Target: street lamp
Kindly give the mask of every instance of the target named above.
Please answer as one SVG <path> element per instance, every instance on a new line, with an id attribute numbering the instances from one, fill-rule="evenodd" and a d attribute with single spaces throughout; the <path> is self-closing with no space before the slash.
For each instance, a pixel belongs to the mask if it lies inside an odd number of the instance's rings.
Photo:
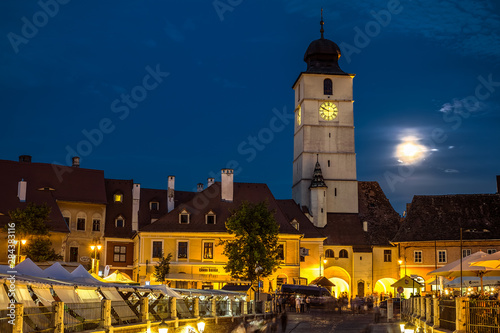
<path id="1" fill-rule="evenodd" d="M 93 252 L 94 250 L 94 258 L 92 258 L 92 272 L 96 274 L 98 274 L 98 272 L 99 262 L 97 258 L 98 250 L 99 252 L 102 248 L 102 245 L 97 243 L 94 244 L 90 246 L 90 247 Z"/>
<path id="2" fill-rule="evenodd" d="M 255 273 L 257 274 L 257 286 L 256 301 L 259 301 L 260 284 L 259 277 L 259 272 L 263 270 L 263 269 L 257 262 L 257 265 L 255 269 Z"/>
<path id="3" fill-rule="evenodd" d="M 21 239 L 23 240 L 17 241 L 18 247 L 18 249 L 16 259 L 16 264 L 19 264 L 21 261 L 21 256 L 22 246 L 24 246 L 25 245 L 27 241 L 26 239 Z"/>
<path id="4" fill-rule="evenodd" d="M 319 277 L 321 277 L 322 276 L 321 271 L 322 261 L 323 263 L 323 273 L 324 271 L 324 264 L 328 263 L 327 262 L 327 260 L 324 255 L 325 254 L 320 254 L 319 272 Z M 321 260 L 322 256 L 325 259 Z"/>

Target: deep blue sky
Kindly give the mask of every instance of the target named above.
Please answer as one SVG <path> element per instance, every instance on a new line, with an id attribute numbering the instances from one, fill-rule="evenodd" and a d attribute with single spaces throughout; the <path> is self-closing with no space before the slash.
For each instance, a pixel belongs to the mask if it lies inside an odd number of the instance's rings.
<path id="1" fill-rule="evenodd" d="M 5 0 L 0 3 L 0 125 L 0 159 L 16 160 L 20 154 L 32 154 L 34 162 L 66 164 L 67 147 L 76 150 L 83 147 L 82 167 L 104 170 L 107 178 L 133 179 L 144 187 L 166 188 L 168 175 L 176 175 L 176 189 L 192 190 L 213 173 L 219 174 L 221 168 L 238 166 L 235 181 L 267 183 L 277 198 L 291 198 L 293 130 L 292 122 L 273 134 L 255 155 L 239 154 L 238 147 L 267 129 L 276 112 L 292 114 L 294 106 L 292 85 L 300 72 L 307 68 L 302 58 L 309 43 L 319 37 L 319 9 L 324 6 L 325 36 L 340 45 L 343 51 L 340 64 L 344 71 L 357 74 L 354 81 L 357 168 L 358 180 L 377 180 L 399 213 L 415 194 L 492 193 L 496 192 L 495 175 L 500 174 L 500 67 L 500 9 L 498 2 L 485 0 L 439 1 L 430 0 L 376 1 L 252 1 L 246 0 L 194 1 L 62 1 L 56 9 L 54 0 L 30 1 Z M 427 149 L 426 158 L 416 165 L 402 167 L 393 153 L 404 136 L 412 136 Z M 147 97 L 132 108 L 121 102 L 121 94 L 141 93 L 148 66 L 163 73 L 159 84 L 149 79 Z M 101 124 L 108 131 L 93 144 L 85 146 L 83 131 L 91 132 Z M 395 6 L 388 22 L 376 23 L 374 14 L 386 9 Z M 43 14 L 40 3 L 47 3 L 50 15 Z M 370 36 L 363 40 L 358 35 L 367 29 Z M 28 28 L 35 20 L 37 32 Z M 491 82 L 486 88 L 481 81 Z"/>

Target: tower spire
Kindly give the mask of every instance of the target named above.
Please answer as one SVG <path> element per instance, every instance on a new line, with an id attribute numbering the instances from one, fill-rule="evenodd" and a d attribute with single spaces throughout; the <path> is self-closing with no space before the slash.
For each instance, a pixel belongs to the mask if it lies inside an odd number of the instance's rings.
<path id="1" fill-rule="evenodd" d="M 321 8 L 321 19 L 320 23 L 321 27 L 320 31 L 321 35 L 321 39 L 324 39 L 324 31 L 323 27 L 324 23 L 323 18 L 323 8 Z"/>

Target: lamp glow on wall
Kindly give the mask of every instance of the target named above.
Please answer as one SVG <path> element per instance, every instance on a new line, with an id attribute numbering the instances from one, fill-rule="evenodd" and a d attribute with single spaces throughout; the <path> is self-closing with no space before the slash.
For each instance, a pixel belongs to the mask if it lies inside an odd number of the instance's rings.
<path id="1" fill-rule="evenodd" d="M 201 321 L 200 320 L 197 324 L 198 331 L 201 333 L 203 333 L 205 328 L 205 322 Z"/>
<path id="2" fill-rule="evenodd" d="M 102 249 L 102 245 L 100 244 L 95 244 L 90 246 L 91 250 L 94 251 L 94 257 L 92 260 L 92 272 L 96 274 L 98 274 L 99 260 L 98 262 L 97 256 L 97 252 L 101 250 Z"/>

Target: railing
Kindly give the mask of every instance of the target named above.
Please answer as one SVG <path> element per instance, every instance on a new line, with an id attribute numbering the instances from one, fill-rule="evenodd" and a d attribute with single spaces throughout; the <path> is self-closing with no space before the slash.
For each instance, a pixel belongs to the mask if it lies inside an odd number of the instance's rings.
<path id="1" fill-rule="evenodd" d="M 453 300 L 440 300 L 439 305 L 439 309 L 440 309 L 439 313 L 440 327 L 452 331 L 456 331 L 456 302 L 453 298 Z"/>
<path id="2" fill-rule="evenodd" d="M 170 302 L 169 298 L 164 298 L 159 300 L 151 302 L 150 301 L 149 310 L 151 320 L 155 320 L 160 321 L 164 319 L 170 319 L 171 317 Z"/>
<path id="3" fill-rule="evenodd" d="M 52 333 L 54 330 L 51 325 L 53 321 L 53 307 L 51 306 L 49 307 L 28 307 L 24 308 L 23 313 L 23 332 L 26 333 L 33 332 L 48 333 Z M 10 332 L 8 330 L 4 332 Z"/>
<path id="4" fill-rule="evenodd" d="M 500 301 L 471 299 L 465 301 L 465 312 L 466 332 L 489 333 L 500 333 Z"/>
<path id="5" fill-rule="evenodd" d="M 75 332 L 94 329 L 98 328 L 102 328 L 102 315 L 101 302 L 91 302 L 87 303 L 65 303 L 64 310 L 63 320 L 66 333 L 67 332 Z"/>
<path id="6" fill-rule="evenodd" d="M 12 328 L 13 324 L 9 323 L 10 320 L 12 323 L 12 318 L 7 315 L 10 313 L 10 310 L 0 310 L 0 332 L 10 332 Z"/>

